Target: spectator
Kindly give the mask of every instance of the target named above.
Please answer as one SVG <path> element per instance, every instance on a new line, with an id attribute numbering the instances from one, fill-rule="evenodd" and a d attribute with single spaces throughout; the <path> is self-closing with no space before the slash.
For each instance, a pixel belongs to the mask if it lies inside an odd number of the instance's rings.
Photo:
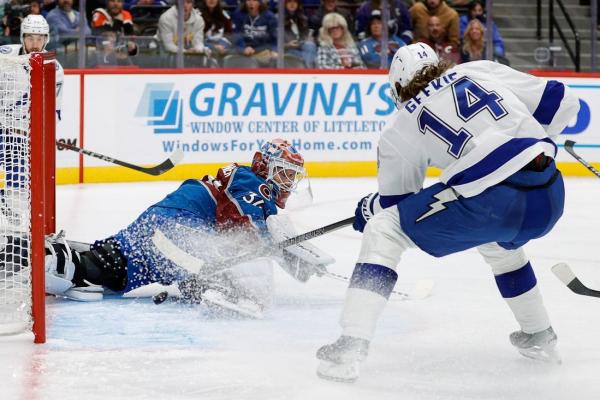
<path id="1" fill-rule="evenodd" d="M 199 11 L 194 8 L 193 0 L 183 0 L 184 27 L 183 48 L 185 53 L 190 54 L 202 54 L 209 53 L 204 45 L 204 21 Z M 177 41 L 178 23 L 178 8 L 177 3 L 163 13 L 160 17 L 158 24 L 158 36 L 164 50 L 169 53 L 177 53 L 178 49 Z"/>
<path id="2" fill-rule="evenodd" d="M 416 2 L 410 9 L 413 24 L 414 42 L 422 41 L 429 35 L 428 28 L 429 17 L 434 16 L 438 17 L 444 32 L 447 36 L 446 41 L 450 43 L 454 48 L 458 49 L 460 42 L 459 37 L 459 17 L 457 12 L 450 7 L 442 0 L 426 0 L 426 3 Z"/>
<path id="3" fill-rule="evenodd" d="M 285 52 L 287 54 L 303 59 L 305 66 L 309 68 L 314 68 L 314 64 L 317 50 L 316 46 L 309 34 L 308 19 L 304 13 L 301 2 L 301 0 L 285 0 L 285 15 L 284 26 L 285 30 L 284 34 Z"/>
<path id="4" fill-rule="evenodd" d="M 42 9 L 42 14 L 45 18 L 47 16 L 50 11 L 54 9 L 57 5 L 57 1 L 55 0 L 43 0 Z"/>
<path id="5" fill-rule="evenodd" d="M 205 44 L 212 52 L 216 56 L 223 57 L 230 51 L 232 44 L 229 38 L 232 33 L 232 22 L 228 13 L 222 9 L 221 5 L 219 0 L 202 0 L 199 7 L 204 21 L 204 32 Z"/>
<path id="6" fill-rule="evenodd" d="M 477 19 L 472 19 L 467 26 L 463 37 L 462 56 L 463 62 L 473 61 L 485 59 L 485 45 L 484 28 L 481 22 Z"/>
<path id="7" fill-rule="evenodd" d="M 240 8 L 233 15 L 233 27 L 235 38 L 235 45 L 241 54 L 256 60 L 260 66 L 272 66 L 277 56 L 275 51 L 277 39 L 277 20 L 274 14 L 268 10 L 267 3 L 263 0 L 244 0 Z"/>
<path id="8" fill-rule="evenodd" d="M 388 0 L 390 7 L 389 25 L 391 34 L 394 34 L 398 36 L 406 43 L 411 43 L 413 39 L 411 15 L 407 6 L 399 0 Z M 358 36 L 364 35 L 368 27 L 373 10 L 381 10 L 381 0 L 368 0 L 363 2 L 357 12 L 356 18 L 357 32 Z"/>
<path id="9" fill-rule="evenodd" d="M 94 33 L 101 33 L 105 31 L 107 27 L 116 32 L 126 35 L 134 35 L 134 28 L 133 19 L 130 13 L 123 9 L 123 0 L 107 0 L 106 4 L 106 8 L 97 8 L 93 13 L 91 26 Z"/>
<path id="10" fill-rule="evenodd" d="M 92 15 L 92 32 L 96 35 L 101 34 L 103 43 L 112 41 L 112 36 L 106 33 L 107 29 L 116 33 L 114 43 L 120 42 L 122 36 L 134 35 L 134 26 L 131 14 L 127 11 L 123 10 L 123 0 L 107 0 L 106 9 L 102 8 L 97 8 Z M 137 54 L 138 50 L 137 44 L 131 40 L 127 40 L 124 46 L 129 56 L 133 56 Z M 120 52 L 123 47 L 119 47 Z"/>
<path id="11" fill-rule="evenodd" d="M 72 40 L 79 35 L 79 30 L 80 16 L 79 12 L 73 9 L 73 0 L 58 0 L 58 5 L 48 13 L 46 18 L 51 30 L 51 36 L 55 36 L 58 35 L 58 39 L 63 45 L 67 45 Z M 86 36 L 91 35 L 91 31 L 86 22 L 84 25 L 84 33 Z"/>
<path id="12" fill-rule="evenodd" d="M 357 47 L 348 29 L 346 20 L 341 14 L 335 13 L 329 13 L 323 18 L 322 25 L 319 31 L 319 47 L 317 55 L 317 68 L 324 69 L 346 69 L 365 68 Z"/>
<path id="13" fill-rule="evenodd" d="M 359 49 L 366 65 L 370 68 L 379 68 L 381 64 L 382 37 L 384 28 L 380 10 L 374 9 L 371 14 L 366 30 L 367 37 L 360 42 Z M 401 47 L 407 44 L 398 36 L 390 32 L 388 36 L 388 45 L 387 49 L 388 65 L 390 65 L 395 52 Z"/>
<path id="14" fill-rule="evenodd" d="M 349 29 L 351 34 L 354 34 L 354 21 L 353 17 L 351 13 L 345 9 L 339 8 L 336 0 L 322 0 L 321 4 L 319 8 L 309 19 L 309 28 L 312 32 L 312 34 L 316 39 L 319 35 L 320 29 L 322 25 L 323 18 L 328 14 L 334 12 L 339 14 L 343 16 Z"/>
<path id="15" fill-rule="evenodd" d="M 474 0 L 469 5 L 467 15 L 460 16 L 460 34 L 463 38 L 467 26 L 471 20 L 478 19 L 485 28 L 486 24 L 485 10 L 484 9 L 483 2 L 479 0 Z M 492 22 L 492 32 L 494 51 L 494 55 L 498 57 L 504 57 L 505 53 L 504 41 L 499 32 L 495 23 L 496 22 Z"/>
<path id="16" fill-rule="evenodd" d="M 130 57 L 129 42 L 123 39 L 120 34 L 108 26 L 103 28 L 99 28 L 97 42 L 96 61 L 92 63 L 92 67 L 125 66 L 132 66 L 133 64 Z"/>
<path id="17" fill-rule="evenodd" d="M 3 40 L 1 44 L 18 43 L 20 40 L 20 28 L 22 20 L 29 12 L 30 8 L 28 4 L 24 4 L 19 0 L 10 0 L 4 4 L 4 14 L 2 22 L 4 32 L 3 36 L 11 38 Z"/>
<path id="18" fill-rule="evenodd" d="M 40 1 L 36 0 L 31 0 L 29 3 L 30 7 L 30 11 L 29 14 L 36 15 L 42 15 L 42 5 Z"/>
<path id="19" fill-rule="evenodd" d="M 455 64 L 459 64 L 461 61 L 459 48 L 448 41 L 448 37 L 442 25 L 439 17 L 435 16 L 430 16 L 428 23 L 428 36 L 420 41 L 425 43 L 435 50 L 439 58 L 446 60 Z"/>

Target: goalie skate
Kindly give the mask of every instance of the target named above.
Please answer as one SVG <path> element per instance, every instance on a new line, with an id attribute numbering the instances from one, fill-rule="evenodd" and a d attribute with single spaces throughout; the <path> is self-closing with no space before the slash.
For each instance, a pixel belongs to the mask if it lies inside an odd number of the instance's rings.
<path id="1" fill-rule="evenodd" d="M 202 301 L 207 305 L 212 307 L 216 306 L 229 311 L 232 311 L 240 315 L 256 319 L 262 319 L 264 316 L 264 311 L 262 307 L 251 299 L 233 295 L 217 288 L 208 288 L 202 292 Z"/>
<path id="2" fill-rule="evenodd" d="M 323 346 L 317 351 L 317 358 L 321 361 L 317 369 L 317 374 L 320 378 L 340 382 L 351 383 L 357 380 L 360 372 L 360 362 L 364 360 L 368 353 L 369 342 L 363 339 L 346 336 L 341 336 L 337 341 L 331 344 Z"/>
<path id="3" fill-rule="evenodd" d="M 522 331 L 518 331 L 511 333 L 509 337 L 512 345 L 516 347 L 520 354 L 528 358 L 553 363 L 560 364 L 562 361 L 558 352 L 556 349 L 557 337 L 551 326 L 549 328 L 543 331 L 532 334 L 529 334 Z"/>

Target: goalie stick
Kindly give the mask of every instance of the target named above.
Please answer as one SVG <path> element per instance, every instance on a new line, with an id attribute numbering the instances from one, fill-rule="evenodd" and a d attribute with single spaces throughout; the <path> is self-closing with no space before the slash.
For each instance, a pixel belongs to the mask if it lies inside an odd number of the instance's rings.
<path id="1" fill-rule="evenodd" d="M 204 261 L 189 254 L 180 248 L 165 236 L 163 232 L 157 229 L 152 238 L 154 245 L 166 256 L 178 265 L 193 273 L 198 273 L 200 269 L 205 262 Z M 346 219 L 330 224 L 285 240 L 276 244 L 275 248 L 282 249 L 325 234 L 349 225 L 354 222 L 354 216 Z M 430 280 L 420 280 L 410 292 L 392 291 L 404 300 L 423 299 L 429 296 L 433 288 L 433 282 Z M 220 264 L 234 264 L 248 259 L 253 254 L 244 254 L 221 261 Z M 162 291 L 151 298 L 155 304 L 162 304 L 168 297 L 168 292 Z M 328 272 L 324 276 L 340 280 L 348 281 L 348 277 Z M 202 278 L 209 278 L 209 275 Z"/>
<path id="2" fill-rule="evenodd" d="M 151 175 L 156 176 L 160 175 L 170 170 L 183 159 L 183 152 L 180 148 L 174 152 L 163 162 L 153 167 L 145 167 L 133 164 L 123 161 L 101 154 L 84 149 L 65 142 L 55 141 L 58 149 L 64 148 L 111 163 Z"/>
<path id="3" fill-rule="evenodd" d="M 577 294 L 587 296 L 596 297 L 600 297 L 600 291 L 591 289 L 583 284 L 572 271 L 568 264 L 564 263 L 560 263 L 555 265 L 551 268 L 552 272 L 572 291 Z"/>
<path id="4" fill-rule="evenodd" d="M 564 146 L 566 151 L 589 170 L 593 173 L 598 177 L 600 178 L 600 171 L 588 162 L 582 158 L 575 152 L 573 147 L 576 143 L 575 142 L 570 140 L 566 140 Z"/>

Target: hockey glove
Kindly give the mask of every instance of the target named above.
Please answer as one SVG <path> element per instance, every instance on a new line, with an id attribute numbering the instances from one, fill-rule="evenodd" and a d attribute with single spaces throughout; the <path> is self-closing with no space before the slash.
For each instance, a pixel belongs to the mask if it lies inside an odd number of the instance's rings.
<path id="1" fill-rule="evenodd" d="M 334 262 L 334 259 L 311 244 L 308 248 L 305 243 L 302 243 L 283 250 L 283 261 L 280 266 L 293 277 L 300 282 L 306 282 L 312 275 L 321 276 L 328 272 L 326 266 Z"/>
<path id="2" fill-rule="evenodd" d="M 353 225 L 354 230 L 358 231 L 362 233 L 363 232 L 368 220 L 369 220 L 373 217 L 375 213 L 381 209 L 379 202 L 379 193 L 370 193 L 361 199 L 357 204 L 355 212 L 355 219 Z"/>
<path id="3" fill-rule="evenodd" d="M 301 282 L 305 282 L 313 275 L 321 276 L 327 272 L 326 266 L 335 262 L 335 259 L 309 242 L 304 242 L 285 248 L 277 261 L 284 270 L 297 280 Z M 272 215 L 266 220 L 269 232 L 274 242 L 277 243 L 295 236 L 298 234 L 291 221 L 287 215 Z"/>

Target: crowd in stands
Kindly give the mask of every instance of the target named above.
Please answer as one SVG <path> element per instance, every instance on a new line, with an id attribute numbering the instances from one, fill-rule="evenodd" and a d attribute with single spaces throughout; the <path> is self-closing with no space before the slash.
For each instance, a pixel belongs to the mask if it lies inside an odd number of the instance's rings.
<path id="1" fill-rule="evenodd" d="M 480 0 L 387 0 L 388 10 L 382 10 L 382 0 L 280 0 L 284 2 L 284 62 L 285 66 L 330 69 L 378 68 L 387 60 L 388 65 L 397 49 L 409 43 L 424 42 L 434 48 L 440 57 L 455 63 L 484 59 L 486 55 L 486 34 L 485 2 Z M 19 21 L 29 13 L 45 15 L 51 29 L 50 49 L 55 48 L 60 53 L 77 44 L 82 30 L 86 38 L 86 48 L 94 49 L 95 58 L 88 63 L 95 66 L 115 66 L 138 65 L 138 54 L 156 54 L 156 59 L 173 61 L 178 51 L 178 6 L 176 0 L 86 0 L 86 15 L 80 16 L 77 0 L 0 0 L 0 15 L 3 29 L 0 44 L 19 43 Z M 278 59 L 277 42 L 279 18 L 277 0 L 183 0 L 183 48 L 187 66 L 213 66 L 274 67 Z M 497 27 L 493 23 L 493 54 L 496 61 L 508 64 L 504 51 L 504 44 Z M 387 36 L 387 49 L 382 47 Z"/>

